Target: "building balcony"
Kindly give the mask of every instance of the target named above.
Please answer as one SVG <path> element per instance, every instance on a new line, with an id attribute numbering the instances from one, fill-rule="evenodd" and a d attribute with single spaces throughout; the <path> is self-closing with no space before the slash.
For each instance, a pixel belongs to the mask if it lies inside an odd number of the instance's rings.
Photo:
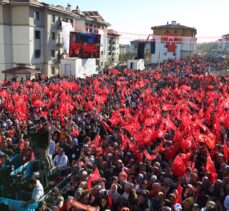
<path id="1" fill-rule="evenodd" d="M 63 39 L 57 39 L 56 42 L 56 46 L 59 48 L 63 47 Z"/>
<path id="2" fill-rule="evenodd" d="M 61 20 L 58 20 L 56 23 L 56 29 L 58 30 L 62 30 L 62 25 Z"/>

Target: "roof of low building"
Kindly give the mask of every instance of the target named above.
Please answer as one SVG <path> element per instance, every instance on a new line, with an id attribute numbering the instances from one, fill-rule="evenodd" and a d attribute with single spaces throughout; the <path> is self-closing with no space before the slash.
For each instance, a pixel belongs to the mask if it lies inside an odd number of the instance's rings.
<path id="1" fill-rule="evenodd" d="M 112 29 L 108 29 L 107 32 L 108 35 L 117 36 L 121 36 L 118 32 Z"/>
<path id="2" fill-rule="evenodd" d="M 105 21 L 101 15 L 100 15 L 98 11 L 83 11 L 82 13 L 87 17 L 91 18 L 98 21 L 103 21 L 104 22 Z"/>
<path id="3" fill-rule="evenodd" d="M 41 72 L 37 70 L 27 67 L 23 66 L 18 66 L 20 67 L 15 67 L 7 69 L 2 71 L 2 73 L 13 74 L 40 74 Z"/>
<path id="4" fill-rule="evenodd" d="M 162 25 L 151 27 L 152 30 L 157 29 L 163 28 L 170 29 L 191 29 L 195 31 L 196 34 L 196 29 L 194 27 L 190 27 L 182 25 L 178 23 L 175 22 L 177 21 L 173 21 L 170 23 L 166 22 L 168 23 L 164 25 Z"/>

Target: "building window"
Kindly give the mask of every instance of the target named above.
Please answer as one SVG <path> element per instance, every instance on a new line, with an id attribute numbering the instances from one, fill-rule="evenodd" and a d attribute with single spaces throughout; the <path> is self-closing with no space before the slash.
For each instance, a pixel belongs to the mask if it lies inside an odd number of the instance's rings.
<path id="1" fill-rule="evenodd" d="M 51 67 L 51 74 L 55 74 L 55 67 Z"/>
<path id="2" fill-rule="evenodd" d="M 39 30 L 35 30 L 35 39 L 40 39 L 40 31 Z"/>
<path id="3" fill-rule="evenodd" d="M 176 52 L 175 53 L 174 51 L 173 56 L 176 56 Z"/>
<path id="4" fill-rule="evenodd" d="M 39 50 L 35 50 L 35 58 L 40 58 L 41 51 Z"/>
<path id="5" fill-rule="evenodd" d="M 40 13 L 37 11 L 35 11 L 34 14 L 34 19 L 36 20 L 40 20 Z"/>
<path id="6" fill-rule="evenodd" d="M 51 57 L 55 57 L 55 50 L 51 50 Z"/>
<path id="7" fill-rule="evenodd" d="M 101 62 L 101 66 L 103 66 L 103 62 Z"/>
<path id="8" fill-rule="evenodd" d="M 52 32 L 52 40 L 55 40 L 55 32 Z"/>
<path id="9" fill-rule="evenodd" d="M 167 54 L 167 52 L 164 52 L 164 56 L 168 55 Z"/>
<path id="10" fill-rule="evenodd" d="M 52 18 L 52 22 L 54 23 L 56 19 L 56 17 L 53 13 Z"/>
<path id="11" fill-rule="evenodd" d="M 103 51 L 101 51 L 101 55 L 103 55 Z"/>

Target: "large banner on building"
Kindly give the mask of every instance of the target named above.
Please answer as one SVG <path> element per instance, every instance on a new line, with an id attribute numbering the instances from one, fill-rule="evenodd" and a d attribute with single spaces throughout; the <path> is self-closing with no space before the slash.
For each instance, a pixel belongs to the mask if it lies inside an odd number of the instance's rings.
<path id="1" fill-rule="evenodd" d="M 171 37 L 173 36 L 169 37 L 168 38 L 166 42 L 167 51 L 170 52 L 175 52 L 176 50 L 175 37 Z"/>
<path id="2" fill-rule="evenodd" d="M 71 23 L 66 22 L 62 21 L 61 22 L 63 37 L 63 44 L 64 50 L 68 55 L 69 53 L 69 49 L 70 37 L 70 33 L 74 31 L 74 29 Z"/>
<path id="3" fill-rule="evenodd" d="M 93 58 L 99 58 L 100 56 L 100 43 L 101 35 L 97 34 L 89 33 L 75 32 L 71 32 L 70 35 L 70 43 L 69 56 L 72 57 L 76 57 L 84 59 Z"/>

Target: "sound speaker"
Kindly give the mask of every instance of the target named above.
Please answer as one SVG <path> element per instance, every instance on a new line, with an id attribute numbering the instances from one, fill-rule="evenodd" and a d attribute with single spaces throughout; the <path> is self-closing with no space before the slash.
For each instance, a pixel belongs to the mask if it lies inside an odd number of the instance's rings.
<path id="1" fill-rule="evenodd" d="M 143 43 L 138 43 L 138 49 L 137 58 L 140 59 L 144 59 L 144 55 L 145 43 L 141 42 Z"/>
<path id="2" fill-rule="evenodd" d="M 155 54 L 155 40 L 152 40 L 151 43 L 151 54 Z"/>

